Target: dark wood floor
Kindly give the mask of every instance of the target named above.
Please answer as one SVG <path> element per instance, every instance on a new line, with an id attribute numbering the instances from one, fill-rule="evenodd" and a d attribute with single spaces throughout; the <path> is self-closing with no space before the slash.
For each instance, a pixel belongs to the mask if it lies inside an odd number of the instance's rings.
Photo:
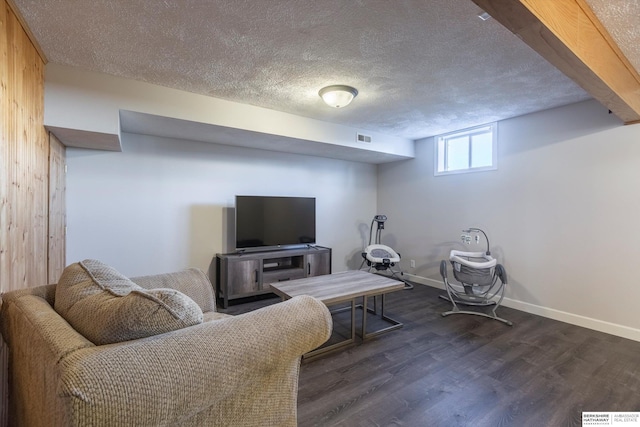
<path id="1" fill-rule="evenodd" d="M 459 314 L 442 318 L 440 313 L 449 309 L 449 303 L 437 297 L 442 291 L 417 284 L 414 289 L 388 294 L 385 313 L 404 323 L 404 327 L 357 346 L 302 364 L 299 385 L 299 426 L 432 426 L 436 427 L 467 426 L 581 426 L 581 411 L 640 411 L 640 343 L 502 307 L 498 311 L 501 316 L 514 322 L 513 328 L 487 318 Z M 233 306 L 225 311 L 235 314 L 280 301 L 274 298 L 252 303 Z"/>

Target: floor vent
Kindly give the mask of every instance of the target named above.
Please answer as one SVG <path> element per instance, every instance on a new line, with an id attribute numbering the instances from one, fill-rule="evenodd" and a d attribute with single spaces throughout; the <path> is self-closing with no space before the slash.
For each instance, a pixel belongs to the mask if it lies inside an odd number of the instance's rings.
<path id="1" fill-rule="evenodd" d="M 371 143 L 372 141 L 372 140 L 371 136 L 366 135 L 358 133 L 357 134 L 357 141 L 360 142 Z"/>

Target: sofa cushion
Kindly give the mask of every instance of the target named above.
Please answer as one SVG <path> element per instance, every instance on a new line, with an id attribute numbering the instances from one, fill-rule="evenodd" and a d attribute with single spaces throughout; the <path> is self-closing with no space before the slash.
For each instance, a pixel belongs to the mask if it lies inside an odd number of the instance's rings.
<path id="1" fill-rule="evenodd" d="M 178 290 L 188 296 L 196 302 L 204 313 L 211 311 L 216 311 L 216 306 L 213 288 L 207 276 L 201 270 L 194 268 L 190 268 L 181 271 L 151 275 L 130 278 L 131 281 L 146 289 L 165 288 L 170 288 Z"/>
<path id="2" fill-rule="evenodd" d="M 163 333 L 202 323 L 203 313 L 199 306 L 189 297 L 174 289 L 155 289 L 147 290 L 137 285 L 113 268 L 97 260 L 85 260 L 70 265 L 64 270 L 56 287 L 54 308 L 73 328 L 95 344 L 100 345 L 136 339 Z"/>
<path id="3" fill-rule="evenodd" d="M 217 312 L 213 311 L 208 311 L 210 312 L 203 312 L 203 323 L 205 322 L 216 321 L 224 319 L 234 317 L 231 315 Z"/>

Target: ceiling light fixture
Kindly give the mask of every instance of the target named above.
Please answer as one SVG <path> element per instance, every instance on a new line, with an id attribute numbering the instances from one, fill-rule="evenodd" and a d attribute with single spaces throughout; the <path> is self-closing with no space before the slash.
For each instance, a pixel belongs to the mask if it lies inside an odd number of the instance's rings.
<path id="1" fill-rule="evenodd" d="M 357 89 L 346 85 L 332 85 L 322 88 L 319 92 L 319 94 L 326 104 L 334 108 L 339 108 L 347 106 L 357 95 L 358 93 Z"/>
<path id="2" fill-rule="evenodd" d="M 484 13 L 480 13 L 478 16 L 481 20 L 485 21 L 491 18 L 491 16 L 486 12 L 482 12 Z"/>

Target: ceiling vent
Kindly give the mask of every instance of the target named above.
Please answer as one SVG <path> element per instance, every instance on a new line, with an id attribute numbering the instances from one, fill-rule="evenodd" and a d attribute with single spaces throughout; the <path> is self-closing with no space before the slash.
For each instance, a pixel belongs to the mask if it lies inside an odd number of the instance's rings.
<path id="1" fill-rule="evenodd" d="M 372 137 L 368 135 L 360 134 L 362 133 L 357 133 L 357 140 L 358 142 L 371 143 L 372 141 Z"/>

